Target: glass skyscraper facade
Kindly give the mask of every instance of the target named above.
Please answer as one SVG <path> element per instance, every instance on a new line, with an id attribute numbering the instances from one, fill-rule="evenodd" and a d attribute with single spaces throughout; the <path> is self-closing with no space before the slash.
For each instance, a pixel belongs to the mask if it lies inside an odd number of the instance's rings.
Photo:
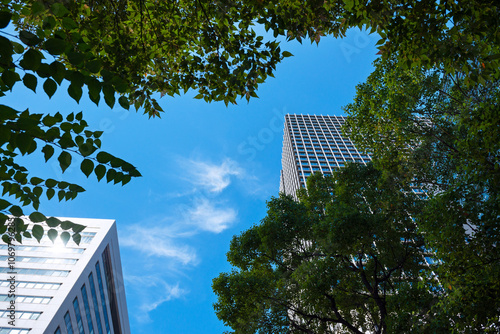
<path id="1" fill-rule="evenodd" d="M 349 138 L 342 134 L 341 128 L 347 118 L 343 116 L 315 115 L 296 115 L 286 114 L 285 119 L 282 158 L 282 169 L 280 179 L 280 192 L 296 197 L 296 191 L 302 187 L 306 187 L 306 181 L 308 176 L 315 172 L 320 172 L 324 174 L 331 174 L 335 169 L 344 167 L 346 162 L 368 163 L 371 159 L 369 155 L 358 150 Z"/>

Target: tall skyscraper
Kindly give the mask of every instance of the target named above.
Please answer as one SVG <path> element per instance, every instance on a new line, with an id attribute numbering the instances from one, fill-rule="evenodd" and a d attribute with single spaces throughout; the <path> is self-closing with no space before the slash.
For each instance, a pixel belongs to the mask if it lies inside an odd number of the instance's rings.
<path id="1" fill-rule="evenodd" d="M 81 219 L 69 218 L 72 222 L 87 226 L 81 234 L 81 241 L 78 246 L 71 239 L 65 247 L 59 237 L 53 243 L 45 234 L 40 243 L 33 239 L 24 239 L 22 245 L 16 244 L 10 247 L 0 240 L 0 334 L 126 334 L 130 333 L 116 227 L 114 220 Z M 44 225 L 46 232 L 48 227 Z"/>
<path id="2" fill-rule="evenodd" d="M 341 128 L 346 118 L 342 116 L 304 115 L 286 114 L 285 119 L 282 159 L 282 169 L 280 179 L 280 192 L 296 197 L 296 191 L 302 187 L 306 187 L 306 178 L 314 172 L 320 172 L 324 174 L 331 174 L 334 169 L 344 167 L 346 162 L 353 162 L 366 163 L 371 160 L 370 156 L 358 150 L 348 137 L 342 135 Z"/>

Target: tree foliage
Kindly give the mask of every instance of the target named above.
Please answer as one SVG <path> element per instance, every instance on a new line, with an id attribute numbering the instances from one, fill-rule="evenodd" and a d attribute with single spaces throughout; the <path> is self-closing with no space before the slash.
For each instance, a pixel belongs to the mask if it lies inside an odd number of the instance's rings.
<path id="1" fill-rule="evenodd" d="M 453 320 L 456 332 L 497 332 L 500 327 L 498 320 L 500 305 L 497 297 L 500 293 L 500 253 L 498 249 L 500 238 L 500 92 L 498 79 L 466 86 L 466 76 L 462 73 L 449 74 L 439 68 L 428 70 L 415 68 L 410 70 L 399 67 L 396 60 L 378 60 L 374 71 L 365 83 L 358 85 L 355 101 L 347 106 L 346 110 L 350 115 L 347 130 L 357 145 L 373 152 L 375 165 L 385 173 L 398 173 L 405 176 L 405 182 L 426 189 L 428 197 L 423 208 L 413 217 L 425 235 L 426 243 L 442 263 L 435 270 L 447 291 L 436 307 L 448 318 Z"/>
<path id="2" fill-rule="evenodd" d="M 412 332 L 419 333 L 438 329 L 430 310 L 440 292 L 430 267 L 425 262 L 425 243 L 412 217 L 421 206 L 422 200 L 411 191 L 401 191 L 401 183 L 397 177 L 387 177 L 372 167 L 353 164 L 335 174 L 333 178 L 317 174 L 308 178 L 308 193 L 301 191 L 299 203 L 284 195 L 268 201 L 268 213 L 261 223 L 233 238 L 227 257 L 234 269 L 229 273 L 223 273 L 213 280 L 213 288 L 218 297 L 215 309 L 218 317 L 237 333 L 350 333 L 405 333 Z"/>
<path id="3" fill-rule="evenodd" d="M 76 102 L 80 101 L 84 93 L 97 105 L 103 100 L 109 107 L 120 106 L 129 110 L 131 105 L 151 117 L 159 117 L 162 110 L 153 93 L 172 96 L 194 89 L 199 93 L 196 98 L 234 103 L 239 96 L 248 99 L 256 96 L 257 85 L 271 75 L 277 63 L 290 53 L 282 53 L 277 41 L 265 41 L 251 29 L 254 17 L 246 12 L 240 14 L 238 7 L 228 3 L 216 3 L 197 1 L 85 1 L 69 2 L 29 0 L 13 1 L 1 0 L 0 5 L 0 98 L 20 85 L 39 93 L 43 91 L 49 98 L 62 89 Z M 45 111 L 18 111 L 1 104 L 0 166 L 3 194 L 15 197 L 18 203 L 2 199 L 0 207 L 2 211 L 0 235 L 6 231 L 7 213 L 17 217 L 24 213 L 21 207 L 29 206 L 38 211 L 41 196 L 69 200 L 83 191 L 83 187 L 68 182 L 31 176 L 27 168 L 18 164 L 18 156 L 42 152 L 46 161 L 52 157 L 58 160 L 62 173 L 76 160 L 83 159 L 79 167 L 85 175 L 95 174 L 97 178 L 124 184 L 140 174 L 132 165 L 101 150 L 100 132 L 90 131 L 81 113 L 49 114 Z M 22 220 L 15 218 L 17 228 L 14 236 L 19 242 L 22 234 L 28 238 L 30 234 Z"/>
<path id="4" fill-rule="evenodd" d="M 117 0 L 64 2 L 32 0 L 0 0 L 0 97 L 21 84 L 35 92 L 43 90 L 50 98 L 61 88 L 78 103 L 85 92 L 96 105 L 103 101 L 112 108 L 117 102 L 121 107 L 141 109 L 150 117 L 159 117 L 162 109 L 154 94 L 174 96 L 192 89 L 198 91 L 196 97 L 208 101 L 222 101 L 226 104 L 235 103 L 239 97 L 248 99 L 256 96 L 257 86 L 272 74 L 280 60 L 292 54 L 280 50 L 279 37 L 301 41 L 306 38 L 318 42 L 324 34 L 342 38 L 351 27 L 367 28 L 380 35 L 379 48 L 384 59 L 396 57 L 400 68 L 439 68 L 445 76 L 461 81 L 454 89 L 473 89 L 481 96 L 482 92 L 477 85 L 489 90 L 495 89 L 489 84 L 500 79 L 499 8 L 493 0 L 454 1 L 394 1 L 390 2 L 346 0 L 311 1 L 293 0 L 272 1 L 250 0 L 185 1 Z M 4 213 L 19 212 L 19 206 L 32 205 L 36 211 L 40 193 L 40 184 L 32 184 L 27 169 L 14 163 L 16 154 L 30 154 L 36 151 L 35 142 L 48 157 L 54 145 L 59 146 L 57 157 L 62 171 L 66 169 L 76 155 L 83 155 L 82 172 L 87 176 L 94 172 L 99 179 L 124 183 L 139 173 L 123 160 L 103 154 L 87 155 L 97 153 L 101 142 L 92 134 L 81 136 L 84 119 L 64 122 L 59 115 L 26 111 L 13 111 L 7 106 L 2 106 L 2 181 L 4 193 L 18 197 L 19 205 L 3 202 Z M 480 116 L 469 117 L 469 126 L 477 132 L 467 140 L 461 141 L 460 152 L 466 152 L 468 146 L 476 144 L 486 122 L 491 125 L 497 120 L 495 110 Z M 83 189 L 77 185 L 67 186 L 64 181 L 48 182 L 47 197 L 52 198 L 56 190 L 60 200 L 72 198 Z M 486 167 L 480 173 L 486 173 L 496 166 L 488 152 L 494 152 L 494 142 L 485 140 L 483 158 L 470 160 Z M 272 32 L 275 38 L 265 37 L 255 32 L 256 25 Z M 55 117 L 58 121 L 52 125 L 42 125 L 46 117 Z M 470 95 L 471 109 L 478 105 Z M 481 169 L 462 164 L 460 168 Z M 65 111 L 64 117 L 77 117 Z M 493 201 L 494 194 L 490 191 L 487 196 Z M 23 125 L 14 129 L 10 126 L 18 123 Z M 433 80 L 441 81 L 438 74 Z M 39 132 L 52 132 L 47 136 Z"/>

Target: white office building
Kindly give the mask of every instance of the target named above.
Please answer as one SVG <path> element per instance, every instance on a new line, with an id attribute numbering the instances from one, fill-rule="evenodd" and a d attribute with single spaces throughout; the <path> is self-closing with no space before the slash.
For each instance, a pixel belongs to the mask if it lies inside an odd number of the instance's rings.
<path id="1" fill-rule="evenodd" d="M 110 220 L 63 218 L 88 227 L 81 233 L 81 241 L 78 246 L 71 239 L 65 247 L 59 237 L 54 243 L 45 235 L 39 244 L 35 239 L 24 239 L 22 244 L 13 243 L 15 255 L 9 254 L 9 246 L 0 241 L 0 334 L 129 334 L 130 330 L 115 221 Z"/>

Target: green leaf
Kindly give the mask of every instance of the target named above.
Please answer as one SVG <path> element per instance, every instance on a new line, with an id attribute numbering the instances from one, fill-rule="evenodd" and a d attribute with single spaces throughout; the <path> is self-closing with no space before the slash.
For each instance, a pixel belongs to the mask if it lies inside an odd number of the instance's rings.
<path id="1" fill-rule="evenodd" d="M 82 232 L 86 227 L 86 226 L 79 224 L 73 224 L 72 228 L 73 232 L 78 233 Z"/>
<path id="2" fill-rule="evenodd" d="M 65 246 L 67 244 L 70 238 L 71 237 L 69 233 L 65 231 L 66 232 L 62 232 L 60 236 L 61 239 Z"/>
<path id="3" fill-rule="evenodd" d="M 34 92 L 36 93 L 37 81 L 37 77 L 29 73 L 26 73 L 23 78 L 23 82 L 26 87 L 30 89 Z"/>
<path id="4" fill-rule="evenodd" d="M 293 54 L 287 51 L 284 51 L 282 54 L 282 56 L 286 58 L 286 57 L 290 57 L 294 55 Z"/>
<path id="5" fill-rule="evenodd" d="M 41 2 L 37 1 L 36 1 L 32 3 L 31 11 L 31 15 L 36 16 L 37 16 L 45 12 L 46 11 L 46 7 Z"/>
<path id="6" fill-rule="evenodd" d="M 94 170 L 94 172 L 99 182 L 102 178 L 103 178 L 106 173 L 106 169 L 104 165 L 99 164 Z"/>
<path id="7" fill-rule="evenodd" d="M 78 233 L 74 233 L 76 234 L 73 234 L 72 238 L 74 242 L 78 245 L 80 244 L 81 240 L 81 235 Z"/>
<path id="8" fill-rule="evenodd" d="M 88 178 L 94 169 L 94 164 L 91 160 L 87 159 L 84 159 L 81 164 L 80 168 L 83 173 L 84 173 Z"/>
<path id="9" fill-rule="evenodd" d="M 10 235 L 5 234 L 3 235 L 2 236 L 2 241 L 5 241 L 3 242 L 9 245 L 11 244 L 12 240 L 9 236 Z"/>
<path id="10" fill-rule="evenodd" d="M 115 103 L 115 92 L 112 86 L 110 85 L 103 85 L 102 90 L 104 94 L 105 103 L 112 109 Z"/>
<path id="11" fill-rule="evenodd" d="M 49 178 L 50 179 L 46 179 L 45 184 L 46 187 L 51 188 L 55 187 L 58 183 L 56 180 Z"/>
<path id="12" fill-rule="evenodd" d="M 59 226 L 61 223 L 61 222 L 58 218 L 54 217 L 51 217 L 47 219 L 46 222 L 47 225 L 52 228 Z"/>
<path id="13" fill-rule="evenodd" d="M 53 229 L 49 229 L 49 232 L 48 230 L 47 235 L 52 242 L 54 242 L 58 235 L 58 234 L 57 230 Z"/>
<path id="14" fill-rule="evenodd" d="M 35 239 L 37 239 L 37 240 L 39 243 L 44 234 L 44 230 L 42 226 L 35 224 L 32 229 L 32 234 Z"/>
<path id="15" fill-rule="evenodd" d="M 12 88 L 16 82 L 20 80 L 20 77 L 18 73 L 17 73 L 13 70 L 5 70 L 2 74 L 2 81 L 10 88 L 8 89 L 12 89 Z"/>
<path id="16" fill-rule="evenodd" d="M 33 191 L 33 193 L 37 198 L 41 196 L 43 192 L 43 188 L 39 186 L 35 187 L 34 186 L 32 193 Z"/>
<path id="17" fill-rule="evenodd" d="M 130 106 L 130 104 L 127 98 L 128 97 L 122 96 L 120 96 L 120 99 L 119 97 L 118 101 L 121 107 L 127 110 L 129 110 Z"/>
<path id="18" fill-rule="evenodd" d="M 67 46 L 67 42 L 61 39 L 57 38 L 49 38 L 44 44 L 45 48 L 50 54 L 54 55 L 58 55 L 63 54 Z"/>
<path id="19" fill-rule="evenodd" d="M 46 193 L 47 199 L 50 200 L 55 194 L 55 190 L 52 188 L 51 188 L 47 190 Z"/>
<path id="20" fill-rule="evenodd" d="M 63 27 L 69 30 L 71 30 L 77 28 L 78 28 L 78 26 L 75 22 L 74 20 L 69 17 L 64 17 L 62 21 L 62 23 Z"/>
<path id="21" fill-rule="evenodd" d="M 12 60 L 13 48 L 13 44 L 6 38 L 2 36 L 0 36 L 0 59 L 2 63 L 11 64 Z"/>
<path id="22" fill-rule="evenodd" d="M 114 157 L 110 154 L 106 152 L 102 151 L 98 153 L 96 157 L 97 161 L 102 164 L 105 164 L 111 161 Z"/>
<path id="23" fill-rule="evenodd" d="M 89 91 L 89 96 L 92 102 L 93 102 L 97 105 L 99 104 L 101 88 L 101 82 L 94 78 L 90 78 L 86 83 Z"/>
<path id="24" fill-rule="evenodd" d="M 72 160 L 72 155 L 65 151 L 62 151 L 58 158 L 59 164 L 63 173 L 70 165 Z"/>
<path id="25" fill-rule="evenodd" d="M 51 7 L 52 12 L 56 17 L 60 17 L 61 18 L 70 13 L 69 11 L 63 4 L 56 2 Z"/>
<path id="26" fill-rule="evenodd" d="M 106 179 L 108 183 L 115 179 L 117 173 L 114 169 L 110 169 L 107 171 L 106 178 Z M 115 183 L 117 183 L 116 181 Z"/>
<path id="27" fill-rule="evenodd" d="M 11 203 L 5 200 L 0 198 L 0 211 L 2 211 L 11 205 Z"/>
<path id="28" fill-rule="evenodd" d="M 44 152 L 44 157 L 46 162 L 51 158 L 54 152 L 54 148 L 50 145 L 46 144 L 42 149 L 43 154 Z"/>
<path id="29" fill-rule="evenodd" d="M 30 180 L 30 183 L 33 185 L 37 185 L 43 182 L 44 180 L 40 178 L 36 177 L 32 177 Z"/>
<path id="30" fill-rule="evenodd" d="M 37 223 L 43 222 L 47 219 L 46 218 L 42 213 L 38 212 L 34 212 L 29 215 L 29 218 L 32 222 Z"/>
<path id="31" fill-rule="evenodd" d="M 65 197 L 66 193 L 64 190 L 59 190 L 58 193 L 58 197 L 60 203 Z"/>
<path id="32" fill-rule="evenodd" d="M 28 31 L 24 30 L 19 33 L 19 37 L 23 43 L 29 46 L 35 46 L 41 42 L 41 39 L 39 38 L 34 34 Z"/>
<path id="33" fill-rule="evenodd" d="M 72 228 L 73 224 L 71 221 L 65 220 L 66 221 L 62 221 L 60 225 L 61 229 L 66 230 L 68 230 Z"/>
<path id="34" fill-rule="evenodd" d="M 10 213 L 14 216 L 18 217 L 23 216 L 23 211 L 19 206 L 13 205 L 9 210 Z"/>
<path id="35" fill-rule="evenodd" d="M 70 52 L 67 54 L 68 58 L 68 59 L 72 65 L 78 66 L 79 65 L 83 62 L 85 57 L 84 54 L 77 52 Z"/>
<path id="36" fill-rule="evenodd" d="M 78 103 L 82 95 L 82 88 L 79 86 L 72 83 L 68 88 L 68 94 Z"/>
<path id="37" fill-rule="evenodd" d="M 61 62 L 55 61 L 49 65 L 49 66 L 51 73 L 53 79 L 59 84 L 61 84 L 66 74 L 66 68 Z"/>
<path id="38" fill-rule="evenodd" d="M 43 88 L 46 93 L 49 97 L 50 98 L 53 96 L 57 89 L 57 85 L 55 81 L 49 78 L 44 82 L 43 87 Z"/>
<path id="39" fill-rule="evenodd" d="M 16 139 L 16 144 L 22 155 L 33 151 L 31 148 L 34 144 L 36 148 L 36 143 L 34 139 L 30 135 L 25 132 L 19 134 Z"/>
<path id="40" fill-rule="evenodd" d="M 97 60 L 93 60 L 86 63 L 85 66 L 89 72 L 93 73 L 97 73 L 101 70 L 102 64 L 100 60 L 96 59 Z"/>
<path id="41" fill-rule="evenodd" d="M 12 15 L 9 11 L 5 11 L 4 10 L 0 11 L 0 29 L 6 28 L 9 23 L 11 19 Z"/>
<path id="42" fill-rule="evenodd" d="M 24 48 L 22 44 L 12 41 L 10 41 L 13 47 L 13 49 L 16 54 L 20 54 L 24 52 Z"/>

